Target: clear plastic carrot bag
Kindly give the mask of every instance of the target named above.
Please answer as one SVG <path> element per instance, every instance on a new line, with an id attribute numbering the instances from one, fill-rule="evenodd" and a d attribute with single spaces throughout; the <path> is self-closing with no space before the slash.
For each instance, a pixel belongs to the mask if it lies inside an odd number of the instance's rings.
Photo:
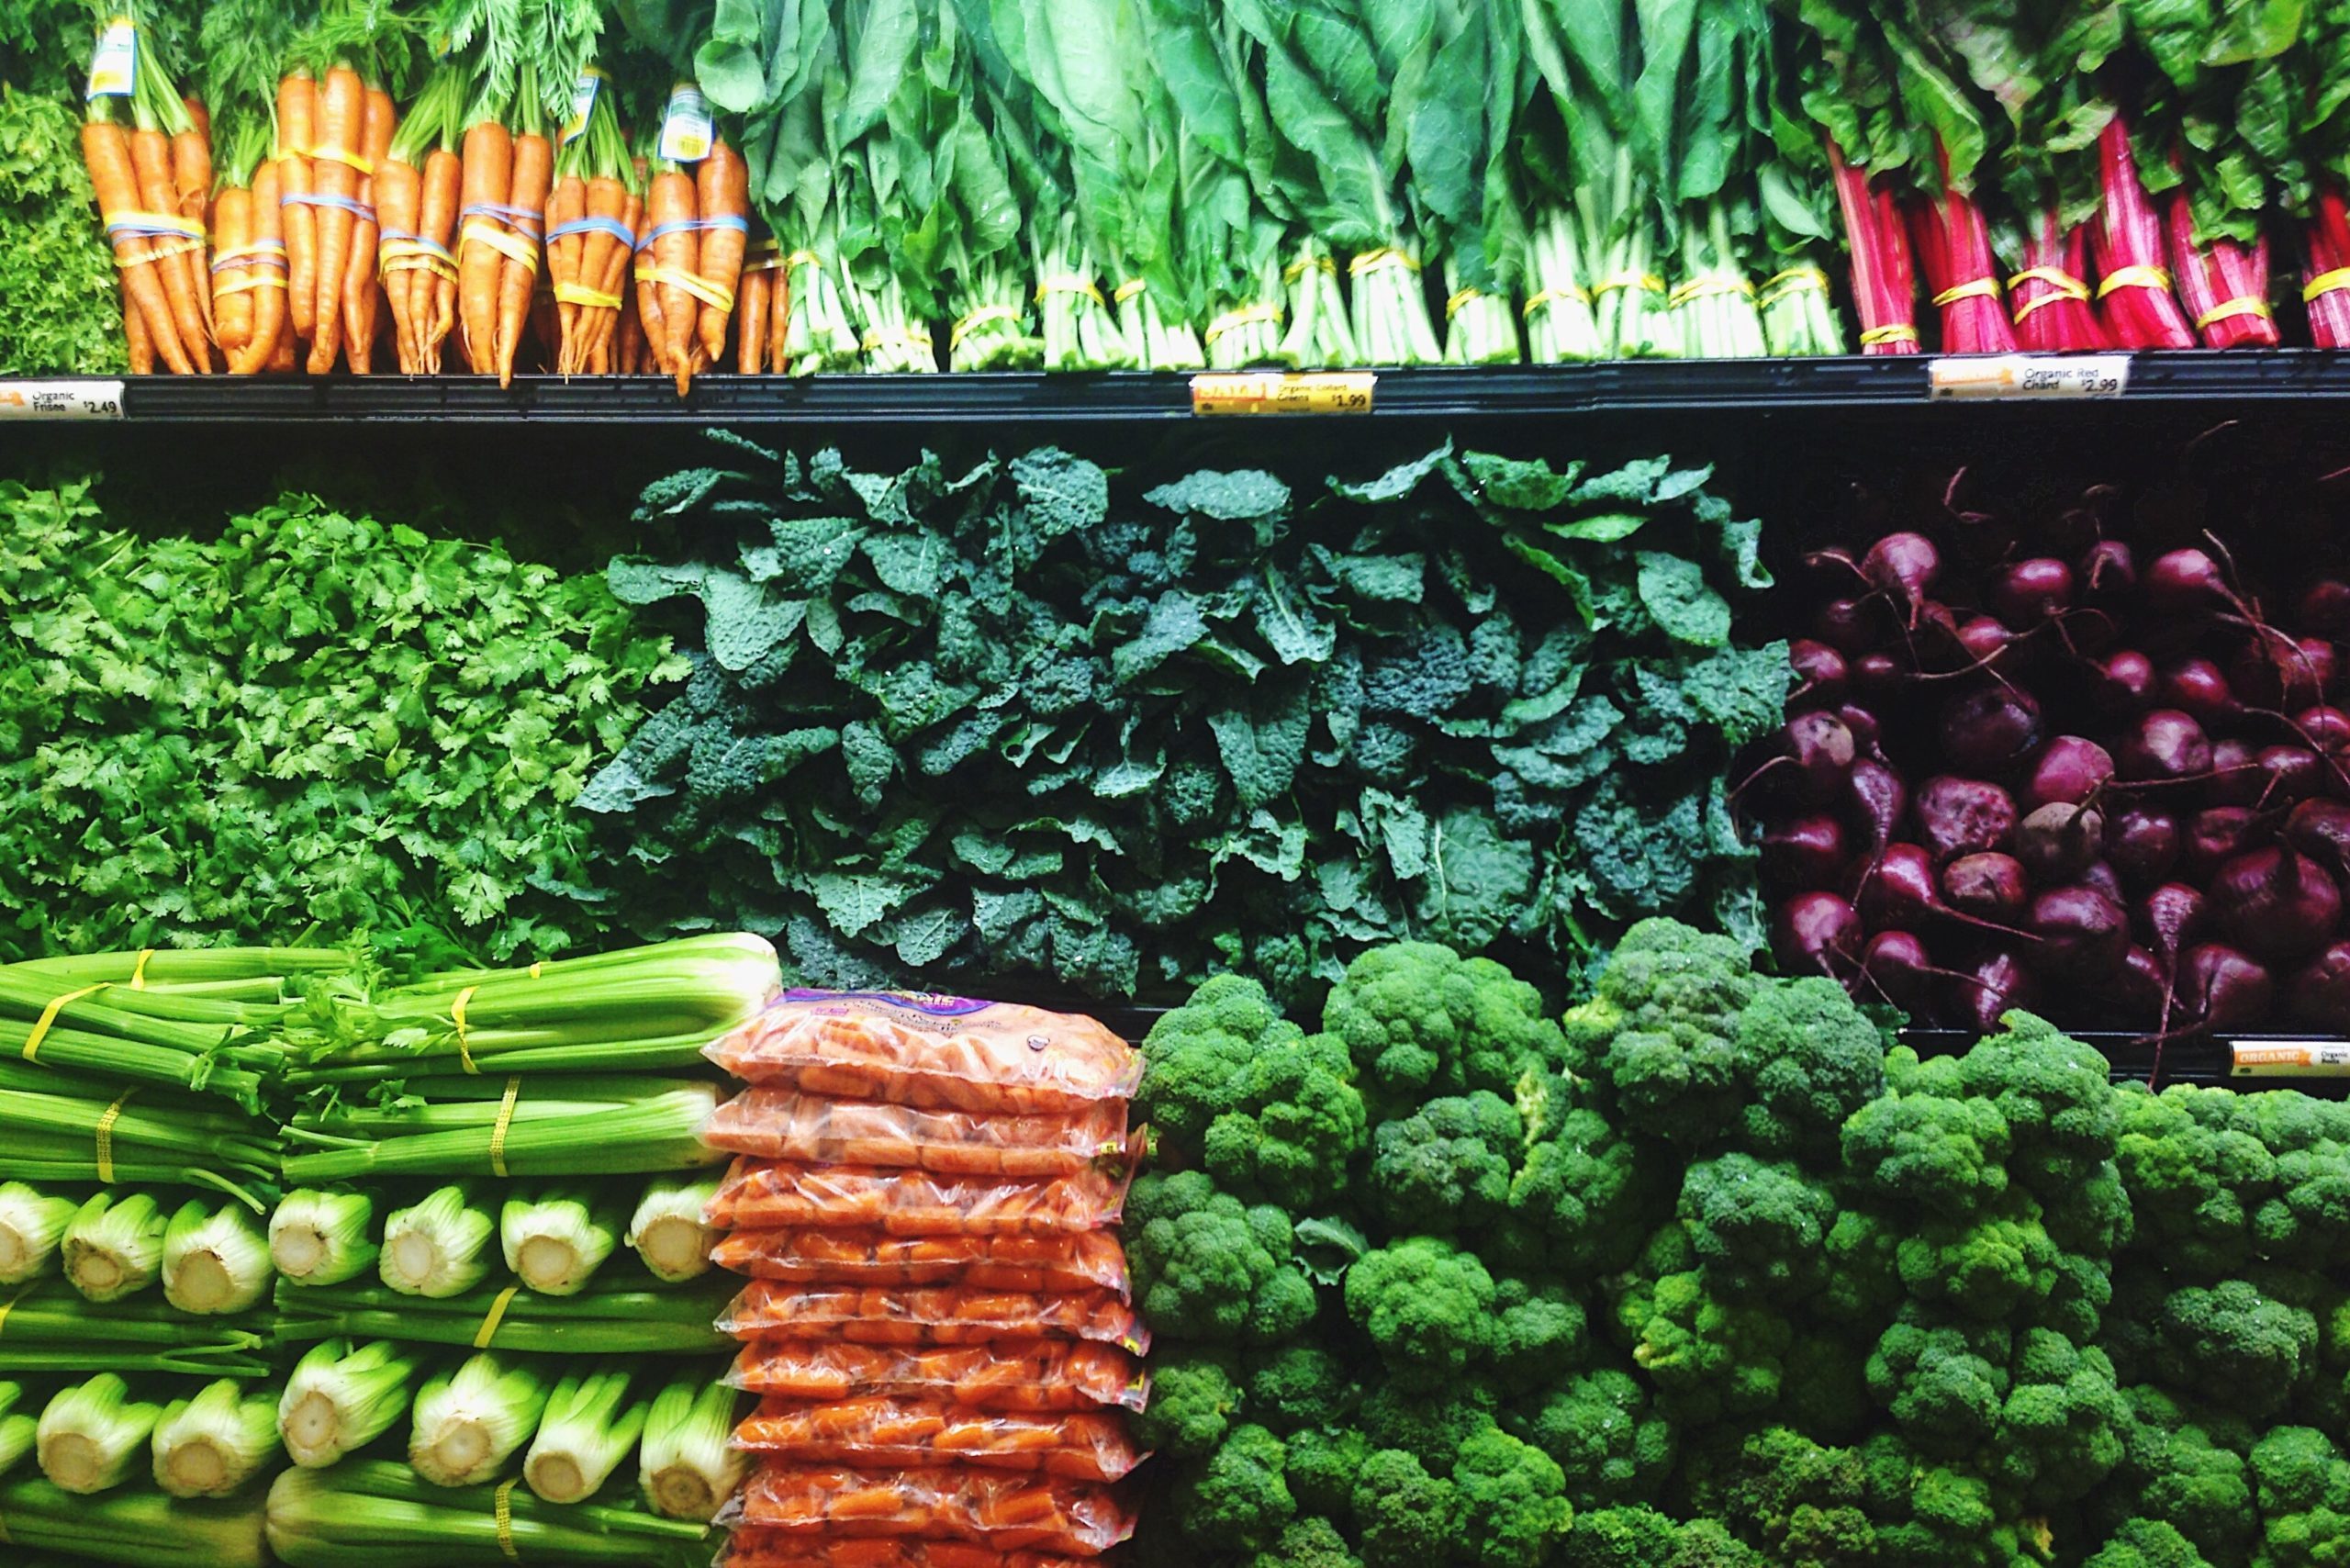
<path id="1" fill-rule="evenodd" d="M 1119 1418 L 1104 1413 L 990 1412 L 939 1401 L 880 1397 L 811 1402 L 768 1398 L 736 1428 L 734 1447 L 804 1463 L 845 1464 L 867 1468 L 942 1466 L 966 1463 L 1098 1483 L 1115 1483 L 1142 1462 Z"/>
<path id="2" fill-rule="evenodd" d="M 776 1335 L 836 1335 L 854 1343 L 957 1345 L 1006 1338 L 1064 1337 L 1119 1345 L 1140 1355 L 1147 1350 L 1150 1337 L 1132 1304 L 1108 1291 L 1067 1294 L 979 1291 L 958 1286 L 862 1288 L 801 1285 L 755 1279 L 730 1303 L 716 1324 L 720 1331 L 744 1340 Z"/>
<path id="3" fill-rule="evenodd" d="M 1025 1551 L 1009 1551 L 961 1542 L 882 1537 L 828 1540 L 762 1529 L 743 1529 L 730 1538 L 719 1568 L 1088 1568 L 1089 1560 Z"/>
<path id="4" fill-rule="evenodd" d="M 710 1256 L 719 1266 L 748 1277 L 800 1283 L 864 1286 L 958 1284 L 981 1289 L 1041 1293 L 1107 1290 L 1128 1297 L 1132 1282 L 1118 1234 L 1107 1229 L 1064 1233 L 897 1237 L 881 1230 L 805 1226 L 733 1231 L 722 1237 Z"/>
<path id="5" fill-rule="evenodd" d="M 1120 1218 L 1139 1149 L 1130 1149 L 1126 1160 L 1112 1167 L 1098 1163 L 1072 1175 L 1038 1180 L 949 1176 L 917 1170 L 781 1163 L 737 1157 L 707 1209 L 707 1223 L 721 1229 L 823 1226 L 878 1229 L 896 1236 L 1067 1234 L 1114 1226 Z"/>
<path id="6" fill-rule="evenodd" d="M 938 1108 L 1028 1114 L 1076 1113 L 1099 1101 L 1129 1099 L 1139 1081 L 1143 1058 L 1131 1046 L 1094 1020 L 1019 1005 L 938 996 L 795 991 L 707 1048 L 707 1054 L 729 1073 L 754 1083 L 789 1086 L 810 1093 Z"/>
<path id="7" fill-rule="evenodd" d="M 704 1143 L 731 1152 L 791 1161 L 890 1168 L 917 1168 L 953 1175 L 1038 1178 L 1074 1173 L 1101 1159 L 1119 1160 L 1126 1142 L 1126 1102 L 1122 1098 L 1093 1101 L 1077 1112 L 1063 1114 L 989 1114 L 831 1098 L 787 1087 L 752 1087 L 720 1107 L 702 1131 Z"/>
<path id="8" fill-rule="evenodd" d="M 799 1533 L 845 1536 L 912 1536 L 959 1540 L 1005 1550 L 1032 1549 L 1095 1557 L 1132 1537 L 1136 1518 L 1109 1488 L 1101 1485 L 963 1467 L 948 1469 L 867 1470 L 769 1462 L 755 1471 L 748 1484 L 722 1511 L 715 1522 Z"/>
<path id="9" fill-rule="evenodd" d="M 741 1349 L 725 1380 L 731 1386 L 755 1394 L 812 1400 L 892 1396 L 950 1401 L 982 1410 L 1069 1411 L 1098 1407 L 1146 1408 L 1149 1380 L 1134 1355 L 1113 1345 L 1060 1339 L 995 1340 L 977 1345 L 941 1347 L 858 1344 L 829 1338 L 756 1339 Z"/>

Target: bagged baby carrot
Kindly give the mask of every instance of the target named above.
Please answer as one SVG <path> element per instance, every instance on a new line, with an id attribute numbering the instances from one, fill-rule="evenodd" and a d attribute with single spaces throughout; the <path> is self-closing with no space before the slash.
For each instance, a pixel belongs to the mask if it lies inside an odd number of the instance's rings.
<path id="1" fill-rule="evenodd" d="M 1118 1223 L 1139 1149 L 1113 1168 L 1096 1163 L 1077 1173 L 1041 1181 L 950 1176 L 915 1170 L 781 1163 L 737 1158 L 708 1207 L 707 1223 L 721 1229 L 740 1229 L 808 1226 L 873 1228 L 896 1236 L 1060 1234 L 1096 1229 Z"/>
<path id="2" fill-rule="evenodd" d="M 811 1227 L 741 1230 L 723 1236 L 710 1256 L 719 1266 L 749 1277 L 799 1283 L 853 1285 L 963 1285 L 979 1289 L 1043 1292 L 1113 1291 L 1123 1297 L 1130 1294 L 1131 1279 L 1117 1234 L 1105 1229 L 1058 1234 L 894 1237 L 883 1231 Z"/>
<path id="3" fill-rule="evenodd" d="M 1099 1159 L 1119 1158 L 1127 1138 L 1125 1099 L 1094 1100 L 1075 1113 L 1052 1114 L 993 1114 L 829 1098 L 786 1087 L 758 1087 L 746 1091 L 720 1107 L 701 1134 L 706 1144 L 732 1152 L 794 1161 L 928 1170 L 956 1175 L 1040 1177 L 1074 1173 Z"/>
<path id="4" fill-rule="evenodd" d="M 957 1542 L 885 1537 L 825 1540 L 759 1529 L 744 1529 L 731 1538 L 719 1568 L 1088 1568 L 1088 1560 L 1029 1551 L 1009 1551 Z"/>
<path id="5" fill-rule="evenodd" d="M 1100 1413 L 989 1412 L 936 1401 L 878 1397 L 809 1402 L 769 1397 L 735 1429 L 733 1447 L 801 1462 L 880 1468 L 937 1466 L 965 1463 L 1102 1484 L 1119 1481 L 1142 1461 L 1117 1417 Z"/>
<path id="6" fill-rule="evenodd" d="M 1034 1114 L 1079 1113 L 1098 1101 L 1128 1099 L 1139 1081 L 1143 1060 L 1134 1048 L 1094 1020 L 1019 1005 L 938 996 L 796 991 L 708 1048 L 707 1054 L 729 1073 L 755 1083 L 791 1086 L 809 1093 L 970 1111 Z"/>
<path id="7" fill-rule="evenodd" d="M 908 1536 L 960 1540 L 1003 1550 L 1033 1549 L 1094 1557 L 1132 1537 L 1135 1518 L 1108 1488 L 1091 1484 L 1043 1479 L 971 1468 L 889 1471 L 769 1463 L 755 1471 L 746 1487 L 722 1511 L 716 1522 L 800 1533 L 844 1536 Z"/>
<path id="8" fill-rule="evenodd" d="M 835 1336 L 853 1343 L 957 1345 L 1009 1338 L 1063 1337 L 1119 1345 L 1139 1355 L 1147 1350 L 1150 1337 L 1132 1304 L 1109 1292 L 1054 1295 L 981 1291 L 961 1287 L 865 1288 L 800 1285 L 755 1279 L 729 1305 L 715 1326 L 722 1332 L 744 1340 L 778 1334 Z"/>
<path id="9" fill-rule="evenodd" d="M 813 1400 L 890 1396 L 947 1400 L 981 1410 L 1070 1411 L 1100 1406 L 1141 1410 L 1147 1401 L 1149 1384 L 1139 1362 L 1120 1347 L 1057 1339 L 1005 1340 L 956 1347 L 869 1346 L 827 1338 L 756 1340 L 741 1350 L 725 1381 L 732 1386 L 755 1394 Z"/>

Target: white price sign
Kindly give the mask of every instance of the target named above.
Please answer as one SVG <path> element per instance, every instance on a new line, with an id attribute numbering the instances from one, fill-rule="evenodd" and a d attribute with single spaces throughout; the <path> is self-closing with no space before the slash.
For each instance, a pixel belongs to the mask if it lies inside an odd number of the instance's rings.
<path id="1" fill-rule="evenodd" d="M 2350 1076 L 2350 1042 L 2323 1040 L 2301 1041 L 2230 1041 L 2232 1076 L 2243 1077 L 2278 1076 L 2294 1077 Z"/>
<path id="2" fill-rule="evenodd" d="M 0 420 L 118 420 L 124 417 L 123 398 L 124 384 L 121 380 L 59 380 L 0 379 Z"/>
<path id="3" fill-rule="evenodd" d="M 2128 354 L 2049 355 L 1937 356 L 1929 365 L 1930 396 L 1933 400 L 1975 400 L 2034 398 L 2070 399 L 2120 398 L 2127 391 L 2131 360 Z"/>

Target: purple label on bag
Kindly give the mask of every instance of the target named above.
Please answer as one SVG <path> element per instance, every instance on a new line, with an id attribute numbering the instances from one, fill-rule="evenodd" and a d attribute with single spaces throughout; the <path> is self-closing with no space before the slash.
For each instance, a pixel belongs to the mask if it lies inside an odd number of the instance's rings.
<path id="1" fill-rule="evenodd" d="M 932 1016 L 960 1017 L 981 1012 L 995 1004 L 990 1002 L 939 994 L 786 990 L 782 999 L 788 1002 L 864 1002 L 897 1007 Z"/>

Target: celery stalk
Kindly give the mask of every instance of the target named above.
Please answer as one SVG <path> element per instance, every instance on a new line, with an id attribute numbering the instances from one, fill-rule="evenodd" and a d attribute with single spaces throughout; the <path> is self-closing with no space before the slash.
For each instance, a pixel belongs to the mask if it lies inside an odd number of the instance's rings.
<path id="1" fill-rule="evenodd" d="M 308 1350 L 288 1377 L 277 1406 L 277 1427 L 289 1456 L 297 1466 L 317 1467 L 330 1464 L 376 1439 L 408 1412 L 412 1389 L 422 1366 L 421 1357 L 386 1339 L 358 1347 L 347 1339 L 329 1338 Z"/>
<path id="2" fill-rule="evenodd" d="M 141 1193 L 121 1195 L 102 1192 L 90 1198 L 69 1223 L 62 1246 L 68 1280 L 86 1299 L 98 1304 L 112 1303 L 137 1293 L 153 1282 L 161 1265 L 167 1220 L 153 1196 Z"/>
<path id="3" fill-rule="evenodd" d="M 709 1271 L 711 1251 L 720 1234 L 704 1222 L 707 1206 L 716 1194 L 720 1178 L 657 1177 L 649 1185 L 629 1221 L 625 1238 L 655 1277 L 671 1284 L 691 1280 Z"/>
<path id="4" fill-rule="evenodd" d="M 633 1452 L 650 1412 L 647 1401 L 631 1398 L 637 1378 L 628 1366 L 604 1367 L 590 1365 L 562 1378 L 550 1396 L 540 1427 L 526 1456 L 523 1473 L 533 1493 L 549 1503 L 577 1504 L 597 1494 L 614 1470 Z"/>
<path id="5" fill-rule="evenodd" d="M 675 1379 L 655 1394 L 647 1415 L 639 1457 L 640 1484 L 647 1503 L 663 1517 L 707 1522 L 734 1492 L 747 1473 L 748 1456 L 730 1446 L 738 1406 L 736 1392 L 699 1372 Z"/>
<path id="6" fill-rule="evenodd" d="M 235 1382 L 222 1378 L 191 1397 L 173 1401 L 164 1408 L 151 1436 L 154 1482 L 173 1497 L 225 1497 L 232 1495 L 275 1457 L 280 1447 L 273 1402 L 263 1394 L 245 1394 Z"/>
<path id="7" fill-rule="evenodd" d="M 36 1446 L 41 1471 L 56 1487 L 79 1495 L 95 1494 L 118 1485 L 129 1476 L 133 1460 L 145 1449 L 162 1412 L 161 1406 L 130 1398 L 129 1386 L 121 1376 L 108 1372 L 62 1391 L 51 1398 L 36 1425 Z"/>
<path id="8" fill-rule="evenodd" d="M 548 1387 L 534 1367 L 486 1351 L 470 1357 L 453 1371 L 428 1381 L 416 1395 L 408 1451 L 409 1465 L 419 1476 L 436 1484 L 459 1487 L 496 1478 L 509 1458 L 532 1438 L 548 1400 Z"/>
<path id="9" fill-rule="evenodd" d="M 337 1284 L 362 1275 L 376 1263 L 379 1249 L 372 1238 L 375 1202 L 369 1194 L 299 1189 L 286 1193 L 270 1218 L 269 1236 L 271 1260 L 279 1275 L 309 1285 Z"/>
<path id="10" fill-rule="evenodd" d="M 21 1182 L 0 1182 L 0 1285 L 16 1285 L 46 1272 L 54 1265 L 64 1233 L 81 1204 L 74 1199 L 41 1192 Z"/>
<path id="11" fill-rule="evenodd" d="M 210 1315 L 242 1312 L 255 1305 L 271 1288 L 273 1274 L 267 1243 L 257 1223 L 241 1206 L 189 1200 L 173 1216 L 163 1240 L 162 1268 L 165 1298 L 173 1306 L 194 1315 Z"/>
<path id="12" fill-rule="evenodd" d="M 488 1248 L 496 1228 L 490 1216 L 464 1184 L 454 1183 L 437 1189 L 418 1203 L 389 1215 L 377 1262 L 380 1278 L 387 1287 L 404 1294 L 438 1299 L 461 1294 L 480 1283 L 489 1270 Z"/>
<path id="13" fill-rule="evenodd" d="M 501 1207 L 500 1239 L 503 1260 L 528 1289 L 546 1295 L 570 1295 L 581 1291 L 619 1244 L 623 1217 L 618 1207 L 600 1196 L 582 1191 L 548 1191 L 532 1197 L 509 1197 Z"/>

